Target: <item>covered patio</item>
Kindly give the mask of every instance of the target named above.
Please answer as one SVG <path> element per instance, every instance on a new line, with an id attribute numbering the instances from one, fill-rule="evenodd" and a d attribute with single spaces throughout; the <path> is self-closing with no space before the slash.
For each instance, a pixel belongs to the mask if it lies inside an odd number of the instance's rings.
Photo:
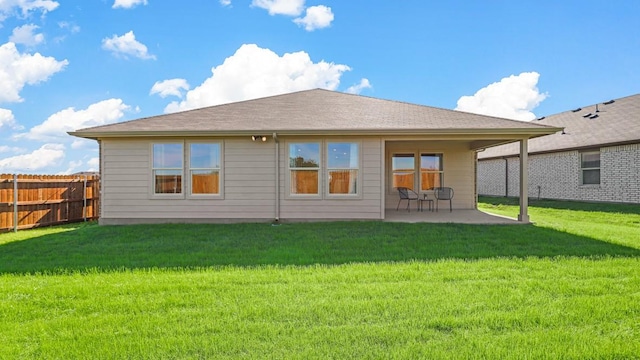
<path id="1" fill-rule="evenodd" d="M 413 209 L 409 212 L 404 209 L 397 210 L 393 209 L 386 209 L 384 222 L 428 223 L 449 223 L 472 224 L 490 224 L 494 225 L 499 224 L 528 224 L 517 219 L 487 213 L 477 210 L 470 210 L 466 209 L 460 210 L 453 210 L 451 213 L 448 209 L 437 211 L 425 211 L 421 212 Z"/>

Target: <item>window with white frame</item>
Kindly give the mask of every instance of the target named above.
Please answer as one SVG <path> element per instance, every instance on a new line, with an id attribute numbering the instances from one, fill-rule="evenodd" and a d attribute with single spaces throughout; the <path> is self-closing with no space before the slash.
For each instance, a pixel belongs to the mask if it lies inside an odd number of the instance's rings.
<path id="1" fill-rule="evenodd" d="M 221 147 L 219 143 L 198 143 L 189 143 L 189 165 L 190 191 L 192 195 L 220 195 L 220 189 L 221 155 Z"/>
<path id="2" fill-rule="evenodd" d="M 329 142 L 327 145 L 327 170 L 328 194 L 333 195 L 341 194 L 342 195 L 354 195 L 358 194 L 358 181 L 360 164 L 359 149 L 359 144 L 350 142 Z"/>
<path id="3" fill-rule="evenodd" d="M 183 192 L 183 145 L 182 143 L 157 143 L 152 145 L 152 172 L 154 187 L 153 194 L 182 194 Z"/>
<path id="4" fill-rule="evenodd" d="M 405 187 L 414 190 L 415 176 L 415 154 L 411 153 L 398 153 L 392 155 L 392 188 Z"/>
<path id="5" fill-rule="evenodd" d="M 434 188 L 443 186 L 444 174 L 443 167 L 442 154 L 426 153 L 422 153 L 420 157 L 420 191 L 426 191 Z"/>
<path id="6" fill-rule="evenodd" d="M 600 151 L 587 151 L 580 153 L 581 163 L 581 185 L 600 185 Z"/>
<path id="7" fill-rule="evenodd" d="M 320 195 L 320 186 L 319 182 L 320 178 L 320 164 L 321 160 L 320 147 L 320 143 L 289 143 L 289 151 L 290 195 Z"/>

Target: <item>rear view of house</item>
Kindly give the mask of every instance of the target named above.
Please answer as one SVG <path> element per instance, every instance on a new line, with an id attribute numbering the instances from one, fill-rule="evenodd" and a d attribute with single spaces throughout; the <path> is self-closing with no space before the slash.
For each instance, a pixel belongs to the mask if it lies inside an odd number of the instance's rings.
<path id="1" fill-rule="evenodd" d="M 173 222 L 216 222 L 304 220 L 384 219 L 386 208 L 395 208 L 398 198 L 397 187 L 406 186 L 420 193 L 428 193 L 435 185 L 455 188 L 454 209 L 476 209 L 476 152 L 493 145 L 517 141 L 525 151 L 528 139 L 557 132 L 559 128 L 386 100 L 316 89 L 147 118 L 75 131 L 71 135 L 98 140 L 102 186 L 101 224 Z M 525 204 L 521 210 L 521 221 L 528 221 Z"/>
<path id="2" fill-rule="evenodd" d="M 564 131 L 548 136 L 534 139 L 529 142 L 529 185 L 526 193 L 528 197 L 585 201 L 640 203 L 640 94 L 636 95 L 578 108 L 534 121 L 533 123 L 562 127 Z M 519 196 L 519 149 L 511 144 L 491 148 L 479 153 L 478 170 L 478 189 L 480 195 L 505 196 Z"/>

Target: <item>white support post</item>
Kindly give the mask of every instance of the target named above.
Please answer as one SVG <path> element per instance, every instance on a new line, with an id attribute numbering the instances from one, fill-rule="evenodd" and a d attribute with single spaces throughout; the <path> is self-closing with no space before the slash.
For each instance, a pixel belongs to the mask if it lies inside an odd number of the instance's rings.
<path id="1" fill-rule="evenodd" d="M 520 142 L 520 200 L 520 211 L 518 217 L 518 221 L 528 223 L 530 222 L 528 212 L 528 139 L 521 139 Z"/>

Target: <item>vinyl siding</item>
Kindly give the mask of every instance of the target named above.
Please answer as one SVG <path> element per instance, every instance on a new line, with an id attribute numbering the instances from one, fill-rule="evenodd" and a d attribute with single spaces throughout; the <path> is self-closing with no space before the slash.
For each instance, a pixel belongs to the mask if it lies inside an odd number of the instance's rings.
<path id="1" fill-rule="evenodd" d="M 476 209 L 475 180 L 475 153 L 468 149 L 468 144 L 464 142 L 426 141 L 388 141 L 386 147 L 386 185 L 386 207 L 393 210 L 398 206 L 399 197 L 396 189 L 392 188 L 391 175 L 392 177 L 391 160 L 394 153 L 413 153 L 418 156 L 422 153 L 443 153 L 444 186 L 453 188 L 455 194 L 451 205 L 455 209 Z M 448 208 L 448 201 L 439 203 L 440 208 Z M 427 192 L 429 198 L 434 199 L 432 192 Z M 416 173 L 415 182 L 418 188 L 418 175 Z M 406 207 L 405 201 L 400 205 Z M 412 202 L 412 208 L 416 205 Z"/>
<path id="2" fill-rule="evenodd" d="M 281 212 L 279 216 L 283 219 L 321 219 L 325 220 L 368 219 L 380 219 L 383 213 L 381 209 L 381 160 L 382 147 L 380 139 L 375 137 L 364 138 L 330 138 L 326 139 L 320 138 L 289 138 L 281 143 L 280 174 Z M 320 175 L 321 179 L 320 184 L 321 195 L 317 198 L 307 199 L 289 196 L 287 187 L 289 174 L 288 165 L 288 152 L 287 143 L 300 142 L 321 142 L 321 152 L 326 151 L 326 143 L 331 142 L 360 142 L 360 167 L 359 171 L 361 191 L 358 197 L 338 197 L 326 195 L 326 161 L 322 160 Z"/>
<path id="3" fill-rule="evenodd" d="M 155 198 L 151 193 L 151 140 L 102 140 L 102 207 L 101 222 L 105 224 L 160 222 L 226 222 L 236 220 L 271 221 L 275 216 L 275 142 L 270 137 L 268 142 L 254 142 L 243 137 L 223 139 L 223 155 L 222 196 L 218 198 L 195 199 L 188 196 L 186 169 L 183 180 L 185 193 L 172 198 Z M 379 138 L 354 138 L 335 140 L 343 142 L 356 141 L 361 144 L 360 177 L 361 195 L 354 199 L 332 198 L 323 195 L 320 199 L 290 199 L 285 192 L 288 158 L 287 141 L 310 141 L 306 139 L 289 138 L 280 140 L 280 216 L 281 220 L 310 219 L 381 219 L 381 142 Z M 164 139 L 156 142 L 186 141 L 190 139 Z M 324 143 L 325 139 L 314 139 Z"/>

